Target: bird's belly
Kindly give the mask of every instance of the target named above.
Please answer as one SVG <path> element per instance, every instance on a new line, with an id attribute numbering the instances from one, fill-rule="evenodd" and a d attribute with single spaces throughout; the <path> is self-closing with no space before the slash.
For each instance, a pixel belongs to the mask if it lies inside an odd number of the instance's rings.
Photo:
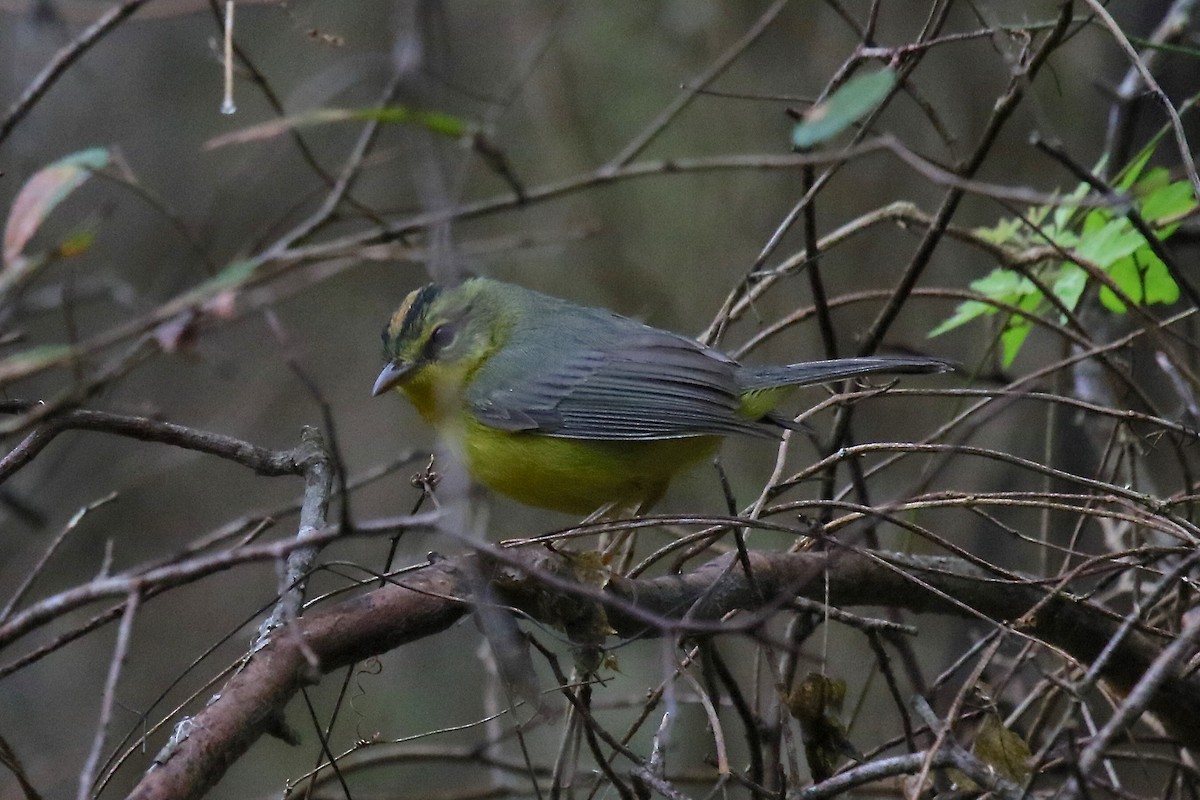
<path id="1" fill-rule="evenodd" d="M 461 450 L 467 468 L 476 480 L 492 489 L 526 504 L 581 515 L 590 513 L 609 504 L 628 510 L 649 506 L 660 497 L 675 474 L 713 455 L 719 447 L 720 437 L 711 435 L 648 441 L 618 441 L 557 438 L 537 433 L 500 431 L 471 421 L 463 433 Z"/>

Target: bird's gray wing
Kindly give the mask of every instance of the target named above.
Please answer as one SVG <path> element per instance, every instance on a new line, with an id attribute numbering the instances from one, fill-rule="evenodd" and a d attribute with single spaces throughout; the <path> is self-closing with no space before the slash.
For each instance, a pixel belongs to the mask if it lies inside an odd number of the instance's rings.
<path id="1" fill-rule="evenodd" d="M 589 329 L 515 336 L 481 368 L 467 390 L 467 400 L 477 419 L 491 427 L 512 431 L 532 431 L 563 438 L 606 440 L 649 440 L 732 433 L 774 436 L 774 427 L 739 416 L 740 392 L 736 377 L 738 365 L 729 358 L 690 339 L 621 318 L 599 320 Z"/>

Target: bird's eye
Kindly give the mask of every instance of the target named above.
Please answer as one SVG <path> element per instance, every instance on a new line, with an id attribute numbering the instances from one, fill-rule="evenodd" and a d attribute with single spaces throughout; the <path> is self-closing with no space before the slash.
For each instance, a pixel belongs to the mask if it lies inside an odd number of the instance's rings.
<path id="1" fill-rule="evenodd" d="M 457 333 L 456 327 L 447 323 L 436 326 L 430 335 L 426 347 L 427 354 L 431 357 L 438 355 L 440 352 L 453 343 Z"/>

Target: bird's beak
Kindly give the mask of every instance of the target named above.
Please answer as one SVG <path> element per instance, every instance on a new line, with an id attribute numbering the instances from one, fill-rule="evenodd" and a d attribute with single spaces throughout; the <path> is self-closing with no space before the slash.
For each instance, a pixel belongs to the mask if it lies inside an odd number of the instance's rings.
<path id="1" fill-rule="evenodd" d="M 372 396 L 378 396 L 399 385 L 411 371 L 414 365 L 392 361 L 386 364 L 378 376 L 372 388 Z"/>

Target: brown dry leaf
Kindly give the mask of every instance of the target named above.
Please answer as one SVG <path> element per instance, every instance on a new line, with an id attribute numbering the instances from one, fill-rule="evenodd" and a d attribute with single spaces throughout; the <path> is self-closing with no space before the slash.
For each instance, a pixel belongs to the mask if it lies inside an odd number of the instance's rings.
<path id="1" fill-rule="evenodd" d="M 1022 737 L 1005 727 L 998 714 L 987 714 L 977 735 L 972 749 L 975 755 L 992 767 L 998 774 L 1020 785 L 1024 785 L 1031 777 L 1031 751 Z"/>
<path id="2" fill-rule="evenodd" d="M 791 714 L 800 724 L 807 761 L 814 781 L 824 780 L 833 774 L 840 757 L 847 757 L 857 760 L 860 756 L 846 736 L 846 729 L 838 717 L 846 695 L 847 685 L 843 679 L 833 679 L 811 671 L 804 680 L 794 685 L 785 702 Z"/>

